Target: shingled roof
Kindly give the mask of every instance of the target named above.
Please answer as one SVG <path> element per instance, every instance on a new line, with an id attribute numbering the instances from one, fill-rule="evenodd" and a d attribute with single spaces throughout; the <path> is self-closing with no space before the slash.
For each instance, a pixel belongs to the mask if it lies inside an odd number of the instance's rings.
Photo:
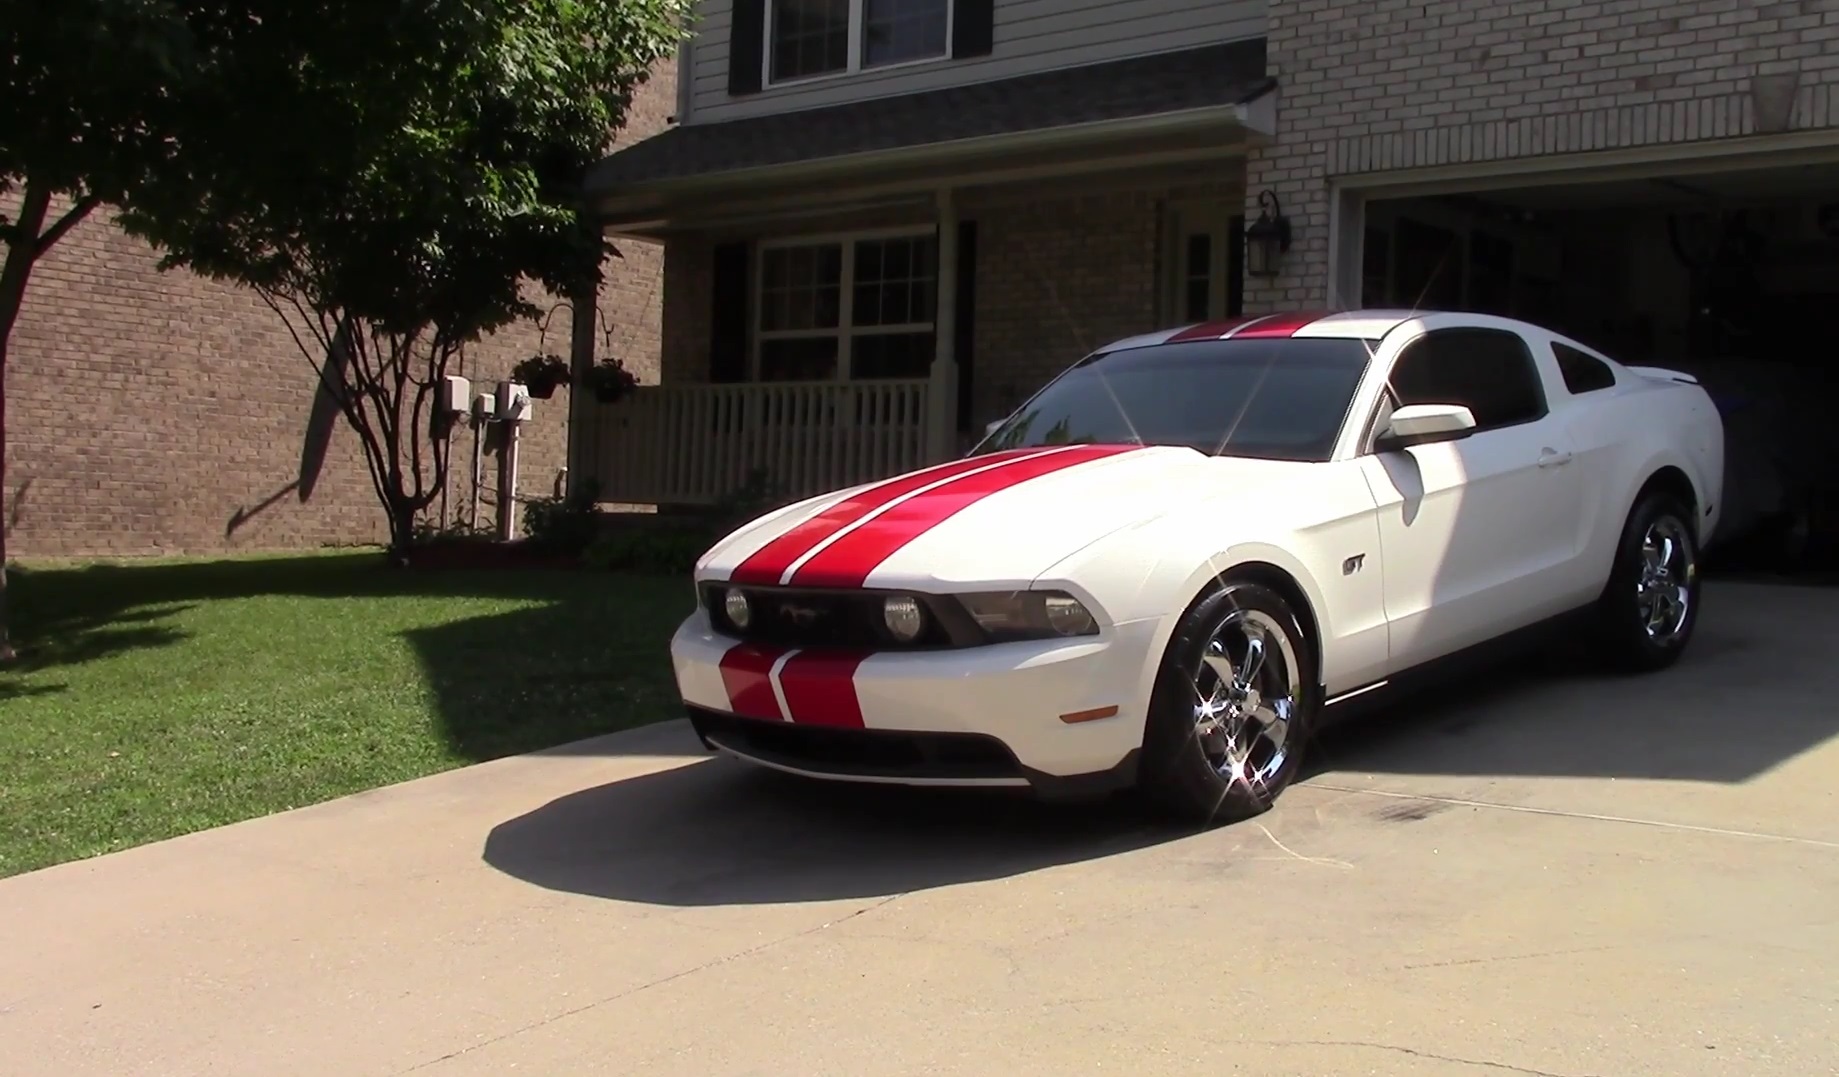
<path id="1" fill-rule="evenodd" d="M 1275 83 L 1265 75 L 1265 41 L 1259 38 L 838 105 L 720 122 L 676 127 L 610 155 L 591 168 L 585 185 L 592 191 L 607 192 L 624 186 L 884 151 L 1243 103 L 1266 93 Z"/>

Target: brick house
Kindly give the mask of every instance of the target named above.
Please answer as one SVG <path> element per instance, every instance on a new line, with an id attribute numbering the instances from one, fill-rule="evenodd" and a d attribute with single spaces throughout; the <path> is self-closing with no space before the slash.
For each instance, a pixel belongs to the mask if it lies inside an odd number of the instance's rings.
<path id="1" fill-rule="evenodd" d="M 316 378 L 278 317 L 253 294 L 179 272 L 160 273 L 153 253 L 97 213 L 67 236 L 36 267 L 12 342 L 8 374 L 9 449 L 5 519 L 10 554 L 27 558 L 297 548 L 382 541 L 387 531 L 354 436 L 318 396 Z M 657 382 L 664 251 L 654 243 L 623 242 L 598 301 L 596 337 L 601 353 L 616 353 L 647 382 Z M 562 307 L 541 327 L 515 326 L 468 350 L 458 372 L 486 392 L 536 346 L 568 356 L 573 332 L 572 311 Z M 553 491 L 567 462 L 569 389 L 537 405 L 520 441 L 519 492 L 540 497 Z M 675 63 L 666 63 L 639 93 L 617 146 L 663 130 L 675 105 Z M 463 427 L 455 435 L 448 497 L 431 512 L 434 523 L 470 520 L 473 498 L 472 433 Z M 498 455 L 485 454 L 477 480 L 483 525 L 495 518 Z"/>
<path id="2" fill-rule="evenodd" d="M 679 56 L 676 127 L 612 155 L 588 179 L 611 232 L 663 242 L 666 257 L 660 385 L 579 425 L 580 450 L 613 497 L 636 501 L 707 501 L 762 466 L 790 490 L 809 491 L 953 453 L 1089 347 L 1143 330 L 1243 311 L 1404 303 L 1489 310 L 1544 320 L 1635 360 L 1694 364 L 1719 391 L 1789 400 L 1812 371 L 1772 368 L 1786 316 L 1839 298 L 1839 0 L 1713 0 L 1492 3 L 1428 0 L 702 0 L 698 33 Z M 1245 273 L 1243 227 L 1272 206 L 1291 224 L 1292 243 L 1271 277 Z"/>

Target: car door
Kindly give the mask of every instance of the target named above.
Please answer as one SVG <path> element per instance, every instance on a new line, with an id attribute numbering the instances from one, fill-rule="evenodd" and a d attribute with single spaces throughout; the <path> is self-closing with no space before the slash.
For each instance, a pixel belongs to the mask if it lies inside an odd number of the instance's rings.
<path id="1" fill-rule="evenodd" d="M 1373 430 L 1382 430 L 1389 408 L 1411 404 L 1460 404 L 1471 409 L 1478 425 L 1463 439 L 1362 456 L 1362 466 L 1377 504 L 1386 606 L 1394 671 L 1445 655 L 1560 612 L 1564 598 L 1560 584 L 1574 556 L 1574 520 L 1581 507 L 1582 490 L 1569 433 L 1551 413 L 1541 372 L 1523 336 L 1505 328 L 1460 327 L 1433 330 L 1405 346 L 1395 358 Z"/>

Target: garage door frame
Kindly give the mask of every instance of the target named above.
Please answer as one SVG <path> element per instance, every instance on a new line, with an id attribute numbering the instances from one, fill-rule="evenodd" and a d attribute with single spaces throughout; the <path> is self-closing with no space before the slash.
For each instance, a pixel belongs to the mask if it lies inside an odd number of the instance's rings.
<path id="1" fill-rule="evenodd" d="M 1839 163 L 1839 128 L 1774 135 L 1633 147 L 1582 153 L 1533 156 L 1330 177 L 1327 301 L 1332 309 L 1346 309 L 1360 306 L 1366 204 L 1372 201 L 1498 190 L 1542 184 L 1557 186 L 1662 178 L 1677 178 L 1713 173 Z"/>

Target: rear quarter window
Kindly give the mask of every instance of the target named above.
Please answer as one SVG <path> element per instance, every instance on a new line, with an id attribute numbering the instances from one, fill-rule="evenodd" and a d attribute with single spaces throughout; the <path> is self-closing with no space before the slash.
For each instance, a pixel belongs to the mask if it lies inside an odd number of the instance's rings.
<path id="1" fill-rule="evenodd" d="M 1600 360 L 1577 349 L 1554 341 L 1552 345 L 1566 389 L 1573 395 L 1581 395 L 1614 387 L 1617 379 L 1609 366 Z"/>

